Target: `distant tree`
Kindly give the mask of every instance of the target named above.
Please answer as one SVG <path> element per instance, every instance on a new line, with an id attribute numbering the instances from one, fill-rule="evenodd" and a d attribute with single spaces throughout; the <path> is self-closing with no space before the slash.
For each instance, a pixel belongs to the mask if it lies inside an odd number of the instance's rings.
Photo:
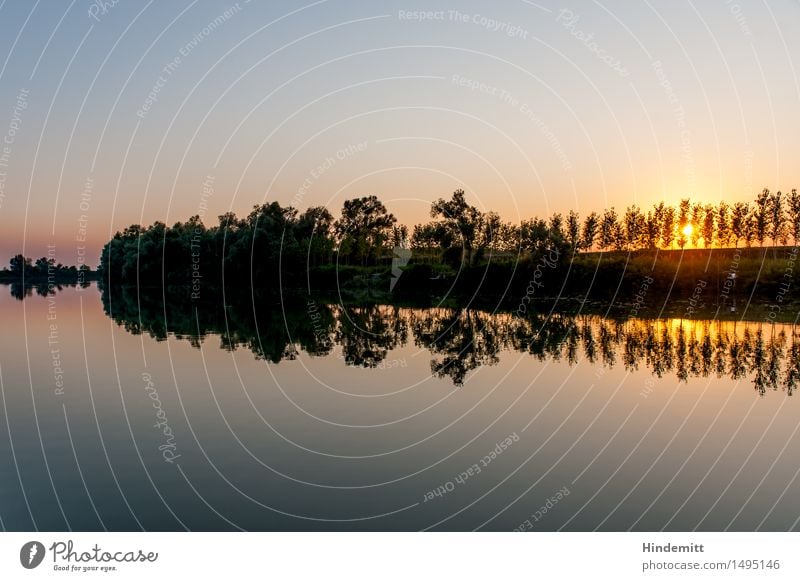
<path id="1" fill-rule="evenodd" d="M 663 212 L 663 216 L 661 220 L 661 241 L 663 246 L 668 249 L 671 247 L 675 237 L 675 209 L 672 207 L 666 207 Z"/>
<path id="2" fill-rule="evenodd" d="M 17 254 L 10 259 L 10 272 L 15 275 L 20 276 L 28 273 L 26 272 L 32 268 L 31 259 L 23 256 L 22 254 Z"/>
<path id="3" fill-rule="evenodd" d="M 417 249 L 432 249 L 437 248 L 442 250 L 446 250 L 453 247 L 457 242 L 454 231 L 445 224 L 441 222 L 432 222 L 422 225 L 415 225 L 411 240 L 411 247 Z"/>
<path id="4" fill-rule="evenodd" d="M 375 195 L 348 200 L 344 202 L 340 219 L 334 223 L 334 228 L 339 244 L 340 255 L 348 255 L 360 260 L 362 264 L 383 254 L 391 235 L 391 230 L 397 219 L 389 212 Z"/>
<path id="5" fill-rule="evenodd" d="M 772 240 L 774 246 L 785 241 L 785 235 L 786 217 L 784 211 L 784 199 L 781 191 L 777 191 L 776 193 L 771 195 L 769 201 L 769 235 Z"/>
<path id="6" fill-rule="evenodd" d="M 550 240 L 553 247 L 560 247 L 564 244 L 566 237 L 564 232 L 563 219 L 562 215 L 559 213 L 554 213 L 551 217 L 548 226 Z"/>
<path id="7" fill-rule="evenodd" d="M 797 189 L 792 189 L 787 198 L 787 207 L 789 230 L 795 245 L 797 245 L 800 240 L 800 196 L 797 191 Z"/>
<path id="8" fill-rule="evenodd" d="M 490 249 L 493 251 L 500 251 L 503 245 L 503 225 L 501 217 L 495 212 L 488 212 L 483 214 L 478 227 L 478 234 L 476 238 L 475 243 L 477 253 L 476 258 L 481 258 L 485 249 Z"/>
<path id="9" fill-rule="evenodd" d="M 626 250 L 627 242 L 626 230 L 621 222 L 618 221 L 614 223 L 612 231 L 613 248 L 618 251 Z"/>
<path id="10" fill-rule="evenodd" d="M 580 224 L 580 220 L 578 214 L 571 209 L 567 217 L 566 228 L 566 238 L 571 251 L 574 253 L 580 250 L 581 245 Z"/>
<path id="11" fill-rule="evenodd" d="M 705 248 L 710 248 L 713 244 L 715 228 L 715 219 L 716 213 L 712 205 L 707 205 L 703 211 L 703 217 L 702 230 L 704 245 Z"/>
<path id="12" fill-rule="evenodd" d="M 601 250 L 605 250 L 612 247 L 615 241 L 615 232 L 617 225 L 617 215 L 613 206 L 604 212 L 600 225 L 599 240 L 599 245 Z"/>
<path id="13" fill-rule="evenodd" d="M 409 242 L 408 237 L 408 228 L 404 225 L 398 226 L 392 226 L 391 245 L 395 248 L 406 248 Z"/>
<path id="14" fill-rule="evenodd" d="M 697 248 L 699 244 L 699 240 L 703 232 L 704 216 L 704 209 L 702 205 L 697 203 L 692 206 L 691 216 L 692 232 L 690 237 L 692 246 Z"/>
<path id="15" fill-rule="evenodd" d="M 750 209 L 748 204 L 744 202 L 738 202 L 732 207 L 730 226 L 731 234 L 734 241 L 735 247 L 738 247 L 739 240 L 745 240 L 747 232 L 750 213 Z"/>
<path id="16" fill-rule="evenodd" d="M 312 238 L 313 236 L 326 237 L 332 235 L 333 231 L 334 218 L 325 206 L 318 206 L 316 207 L 311 207 L 299 215 L 296 226 L 296 234 L 298 238 L 303 239 Z"/>
<path id="17" fill-rule="evenodd" d="M 746 216 L 743 227 L 743 238 L 747 247 L 751 247 L 753 242 L 757 235 L 757 231 L 755 214 L 753 209 L 751 209 Z"/>
<path id="18" fill-rule="evenodd" d="M 532 218 L 521 223 L 520 228 L 520 244 L 523 250 L 533 252 L 537 252 L 545 248 L 548 244 L 549 230 L 547 223 L 542 218 Z"/>
<path id="19" fill-rule="evenodd" d="M 34 264 L 34 271 L 37 275 L 42 276 L 48 276 L 48 274 L 51 269 L 55 270 L 55 260 L 52 258 L 41 257 L 36 260 Z"/>
<path id="20" fill-rule="evenodd" d="M 644 228 L 644 217 L 639 209 L 635 204 L 627 208 L 623 219 L 625 242 L 625 246 L 629 249 L 633 250 L 640 246 Z"/>
<path id="21" fill-rule="evenodd" d="M 728 247 L 730 244 L 732 231 L 730 221 L 730 208 L 726 202 L 723 201 L 719 203 L 716 212 L 716 219 L 717 239 L 720 247 Z"/>
<path id="22" fill-rule="evenodd" d="M 505 252 L 520 252 L 520 229 L 518 225 L 510 222 L 506 222 L 501 224 L 499 233 L 497 237 L 499 250 Z"/>
<path id="23" fill-rule="evenodd" d="M 581 235 L 582 241 L 582 247 L 587 250 L 591 250 L 593 247 L 598 234 L 599 223 L 600 219 L 596 212 L 591 212 L 584 221 Z"/>
<path id="24" fill-rule="evenodd" d="M 642 235 L 642 247 L 652 250 L 657 248 L 660 236 L 661 224 L 658 208 L 648 212 L 644 219 L 644 225 Z M 663 204 L 661 216 L 663 216 Z"/>
<path id="25" fill-rule="evenodd" d="M 686 246 L 687 240 L 684 230 L 689 223 L 690 215 L 690 199 L 682 199 L 680 202 L 678 212 L 678 223 L 677 244 L 682 249 Z"/>
<path id="26" fill-rule="evenodd" d="M 765 188 L 757 197 L 753 211 L 753 235 L 762 247 L 767 236 L 770 223 L 772 201 L 772 197 L 769 190 Z"/>
<path id="27" fill-rule="evenodd" d="M 462 247 L 462 263 L 472 264 L 474 252 L 474 242 L 482 222 L 482 213 L 477 209 L 466 202 L 464 190 L 460 189 L 454 192 L 450 200 L 439 199 L 431 205 L 431 218 L 441 218 L 449 225 L 454 228 L 460 240 Z"/>

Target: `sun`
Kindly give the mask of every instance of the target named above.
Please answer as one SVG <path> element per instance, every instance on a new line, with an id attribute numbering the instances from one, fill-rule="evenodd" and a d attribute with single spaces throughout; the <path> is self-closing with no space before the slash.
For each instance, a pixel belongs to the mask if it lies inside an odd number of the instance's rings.
<path id="1" fill-rule="evenodd" d="M 692 224 L 685 224 L 687 225 L 683 228 L 682 232 L 686 237 L 690 237 L 692 233 L 694 228 L 693 228 Z"/>

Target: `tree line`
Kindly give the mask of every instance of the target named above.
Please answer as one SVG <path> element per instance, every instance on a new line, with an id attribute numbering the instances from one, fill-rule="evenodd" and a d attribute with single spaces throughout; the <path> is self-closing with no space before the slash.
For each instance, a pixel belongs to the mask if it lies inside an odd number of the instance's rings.
<path id="1" fill-rule="evenodd" d="M 183 282 L 194 278 L 213 283 L 225 279 L 267 282 L 305 275 L 307 267 L 344 266 L 369 266 L 389 263 L 398 247 L 415 249 L 417 261 L 423 257 L 449 265 L 474 265 L 494 253 L 519 255 L 556 249 L 572 253 L 602 251 L 636 251 L 693 247 L 715 248 L 774 245 L 800 241 L 800 197 L 794 188 L 788 195 L 764 189 L 753 202 L 702 204 L 683 198 L 676 208 L 662 202 L 645 211 L 634 204 L 618 214 L 614 207 L 582 217 L 576 212 L 554 213 L 548 218 L 535 217 L 516 224 L 503 220 L 495 211 L 484 212 L 467 202 L 464 190 L 456 190 L 449 199 L 442 198 L 432 202 L 429 222 L 416 225 L 410 233 L 375 195 L 346 200 L 337 219 L 322 205 L 302 211 L 274 202 L 256 205 L 244 219 L 230 212 L 219 216 L 217 225 L 206 227 L 198 215 L 170 227 L 159 221 L 148 227 L 133 225 L 116 234 L 102 249 L 100 269 L 106 281 L 129 283 L 146 281 Z"/>
<path id="2" fill-rule="evenodd" d="M 517 224 L 502 221 L 495 212 L 483 213 L 465 203 L 463 191 L 457 190 L 450 201 L 439 200 L 433 204 L 431 215 L 442 219 L 415 226 L 411 240 L 412 248 L 439 248 L 445 253 L 455 246 L 464 246 L 465 255 L 492 250 L 502 252 L 535 251 L 556 247 L 577 252 L 617 250 L 622 251 L 650 250 L 694 247 L 717 248 L 763 245 L 769 241 L 774 245 L 785 244 L 790 240 L 796 245 L 800 239 L 800 196 L 794 188 L 788 195 L 764 189 L 752 203 L 742 202 L 732 204 L 722 201 L 718 205 L 694 203 L 688 198 L 682 199 L 677 207 L 669 206 L 662 202 L 645 211 L 636 205 L 629 206 L 620 214 L 613 206 L 601 213 L 593 212 L 582 218 L 574 210 L 565 215 L 557 211 L 547 219 L 536 217 Z"/>
<path id="3" fill-rule="evenodd" d="M 82 282 L 91 280 L 94 272 L 84 263 L 79 267 L 73 266 L 66 266 L 58 262 L 52 257 L 40 257 L 34 261 L 30 258 L 18 253 L 9 260 L 9 267 L 0 271 L 0 281 L 6 281 L 19 282 L 23 280 L 29 280 L 33 282 L 49 280 L 53 282 Z"/>

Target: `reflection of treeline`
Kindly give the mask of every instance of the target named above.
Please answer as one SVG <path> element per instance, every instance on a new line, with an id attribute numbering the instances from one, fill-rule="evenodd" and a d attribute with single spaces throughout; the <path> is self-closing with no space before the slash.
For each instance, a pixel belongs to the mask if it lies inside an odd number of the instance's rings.
<path id="1" fill-rule="evenodd" d="M 27 298 L 32 297 L 34 293 L 38 296 L 43 297 L 53 296 L 65 288 L 73 287 L 79 287 L 83 289 L 90 287 L 90 282 L 84 282 L 78 283 L 72 282 L 62 283 L 64 282 L 50 283 L 45 282 L 33 284 L 14 282 L 5 284 L 9 284 L 11 296 L 18 300 L 23 300 Z"/>
<path id="2" fill-rule="evenodd" d="M 470 372 L 482 366 L 496 364 L 503 352 L 525 353 L 542 360 L 563 360 L 573 365 L 583 362 L 610 367 L 621 365 L 631 371 L 645 366 L 657 377 L 673 374 L 682 382 L 691 377 L 723 376 L 736 380 L 750 377 L 759 392 L 782 389 L 791 395 L 800 376 L 800 338 L 787 326 L 736 322 L 627 319 L 613 320 L 591 315 L 535 315 L 528 317 L 466 309 L 436 308 L 409 308 L 381 305 L 351 306 L 316 302 L 280 305 L 258 296 L 223 306 L 219 303 L 189 303 L 186 290 L 166 294 L 166 305 L 160 293 L 137 293 L 133 288 L 104 289 L 102 296 L 105 312 L 132 334 L 146 333 L 162 341 L 172 334 L 199 347 L 208 334 L 219 335 L 222 349 L 248 348 L 259 358 L 274 362 L 295 358 L 300 349 L 314 356 L 326 356 L 338 349 L 345 364 L 378 369 L 391 351 L 410 342 L 431 352 L 431 372 L 461 386 Z"/>

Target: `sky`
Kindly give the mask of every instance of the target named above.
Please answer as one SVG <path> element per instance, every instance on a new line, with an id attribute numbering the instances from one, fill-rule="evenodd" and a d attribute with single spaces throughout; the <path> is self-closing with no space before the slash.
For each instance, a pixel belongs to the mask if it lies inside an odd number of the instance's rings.
<path id="1" fill-rule="evenodd" d="M 582 213 L 636 204 L 644 208 L 662 200 L 675 205 L 682 196 L 706 203 L 750 201 L 761 188 L 784 191 L 800 186 L 800 3 L 796 0 L 632 1 L 380 1 L 338 0 L 257 2 L 93 0 L 6 0 L 0 3 L 0 260 L 17 252 L 36 257 L 51 253 L 63 264 L 96 263 L 102 245 L 117 231 L 133 223 L 174 222 L 199 214 L 209 226 L 225 211 L 247 214 L 253 205 L 273 200 L 302 209 L 324 204 L 337 216 L 344 200 L 375 193 L 402 222 L 411 225 L 428 220 L 431 201 L 463 188 L 470 202 L 512 221 L 572 210 Z"/>

